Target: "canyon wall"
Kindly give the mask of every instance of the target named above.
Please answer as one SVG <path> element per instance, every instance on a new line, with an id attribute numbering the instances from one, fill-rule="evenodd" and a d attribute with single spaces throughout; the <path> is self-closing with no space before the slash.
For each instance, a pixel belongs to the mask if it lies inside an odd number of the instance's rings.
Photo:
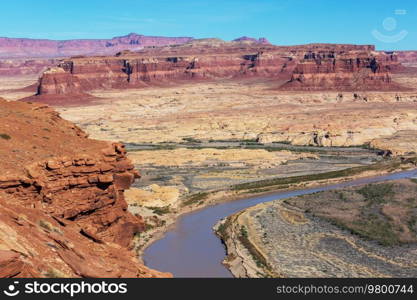
<path id="1" fill-rule="evenodd" d="M 175 46 L 146 49 L 135 53 L 127 51 L 121 52 L 115 56 L 99 57 L 79 57 L 61 60 L 57 66 L 44 72 L 39 81 L 38 95 L 65 95 L 78 94 L 95 89 L 139 87 L 154 83 L 173 82 L 183 80 L 222 79 L 260 77 L 277 79 L 277 87 L 283 83 L 281 89 L 300 90 L 365 90 L 398 89 L 397 85 L 392 82 L 390 73 L 402 68 L 395 54 L 375 52 L 373 46 L 318 44 L 295 46 L 276 46 L 254 42 L 226 42 L 214 39 L 206 39 Z"/>
<path id="2" fill-rule="evenodd" d="M 380 53 L 373 51 L 356 50 L 350 51 L 318 50 L 306 52 L 302 58 L 298 61 L 291 78 L 281 89 L 300 90 L 337 90 L 341 91 L 372 90 L 390 90 L 400 88 L 392 82 L 390 74 L 402 69 L 397 57 L 395 54 Z"/>
<path id="3" fill-rule="evenodd" d="M 130 247 L 134 235 L 144 230 L 144 223 L 141 217 L 129 214 L 123 192 L 140 176 L 126 156 L 123 144 L 96 141 L 88 139 L 86 134 L 73 124 L 60 118 L 58 114 L 47 106 L 17 102 L 9 102 L 0 99 L 0 148 L 2 173 L 0 182 L 0 277 L 161 277 L 170 275 L 151 270 L 139 263 Z"/>
<path id="4" fill-rule="evenodd" d="M 114 55 L 116 52 L 124 50 L 138 50 L 145 47 L 160 46 L 175 44 L 181 44 L 192 40 L 194 38 L 188 37 L 167 37 L 147 36 L 131 33 L 125 36 L 116 37 L 109 39 L 85 39 L 63 40 L 32 39 L 24 38 L 14 38 L 0 37 L 0 58 L 19 58 L 62 57 L 77 55 Z"/>
<path id="5" fill-rule="evenodd" d="M 398 57 L 398 59 L 401 63 L 410 64 L 417 64 L 417 51 L 397 51 L 395 52 Z"/>
<path id="6" fill-rule="evenodd" d="M 63 60 L 57 66 L 44 72 L 39 81 L 38 95 L 57 95 L 76 94 L 95 89 L 99 89 L 131 87 L 138 87 L 153 83 L 170 82 L 180 80 L 226 78 L 256 76 L 271 76 L 290 75 L 287 71 L 292 64 L 292 59 L 278 55 L 259 52 L 248 52 L 248 54 L 239 53 L 211 55 L 157 56 L 143 56 L 130 53 L 114 57 L 91 57 Z"/>

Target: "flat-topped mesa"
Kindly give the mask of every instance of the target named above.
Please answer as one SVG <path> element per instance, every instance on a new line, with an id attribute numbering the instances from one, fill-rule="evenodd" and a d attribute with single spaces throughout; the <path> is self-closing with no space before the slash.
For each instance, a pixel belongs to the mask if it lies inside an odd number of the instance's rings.
<path id="1" fill-rule="evenodd" d="M 0 148 L 2 175 L 0 179 L 0 277 L 159 277 L 168 275 L 147 268 L 138 262 L 133 251 L 129 250 L 134 235 L 144 230 L 144 223 L 141 217 L 129 214 L 123 192 L 140 176 L 126 156 L 124 145 L 88 139 L 86 134 L 73 124 L 60 118 L 58 114 L 47 106 L 0 100 L 0 110 L 2 114 L 0 121 Z"/>
<path id="2" fill-rule="evenodd" d="M 112 57 L 81 57 L 63 60 L 55 67 L 45 71 L 39 80 L 38 95 L 65 95 L 76 94 L 95 89 L 101 89 L 131 87 L 139 87 L 156 82 L 169 82 L 183 80 L 226 78 L 260 76 L 271 77 L 287 76 L 288 79 L 291 73 L 290 67 L 294 64 L 291 57 L 269 51 L 263 51 L 261 46 L 251 46 L 242 50 L 237 47 L 233 49 L 223 49 L 223 53 L 216 53 L 209 49 L 203 51 L 199 47 L 197 53 L 194 48 L 184 49 L 183 54 L 174 47 L 172 53 L 167 53 L 162 50 L 149 49 L 138 53 L 124 52 Z"/>
<path id="3" fill-rule="evenodd" d="M 369 90 L 388 90 L 399 89 L 400 87 L 391 81 L 391 72 L 401 70 L 402 67 L 394 53 L 383 53 L 379 52 L 358 50 L 344 51 L 315 50 L 306 52 L 303 57 L 299 60 L 293 72 L 291 79 L 280 88 L 286 90 L 336 90 L 340 91 Z"/>
<path id="4" fill-rule="evenodd" d="M 61 61 L 57 66 L 44 72 L 39 81 L 38 95 L 70 95 L 96 89 L 139 87 L 158 82 L 174 82 L 178 80 L 259 77 L 276 78 L 285 82 L 283 89 L 362 89 L 389 88 L 393 86 L 389 72 L 401 66 L 394 54 L 374 52 L 374 45 L 315 44 L 294 46 L 277 46 L 255 42 L 238 41 L 226 42 L 216 39 L 203 39 L 180 45 L 165 47 L 144 49 L 138 52 L 123 51 L 112 57 L 75 57 Z"/>

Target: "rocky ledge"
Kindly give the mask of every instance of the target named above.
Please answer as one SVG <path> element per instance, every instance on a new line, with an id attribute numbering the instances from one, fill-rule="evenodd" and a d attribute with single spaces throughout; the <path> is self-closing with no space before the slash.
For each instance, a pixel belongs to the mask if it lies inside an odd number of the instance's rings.
<path id="1" fill-rule="evenodd" d="M 143 230 L 144 224 L 142 219 L 128 213 L 124 193 L 139 175 L 127 157 L 122 144 L 89 140 L 86 134 L 73 124 L 60 118 L 58 114 L 47 106 L 25 103 L 9 102 L 0 99 L 0 148 L 2 176 L 0 178 L 0 277 L 164 277 L 170 275 L 148 269 L 139 262 L 129 247 L 135 234 Z"/>

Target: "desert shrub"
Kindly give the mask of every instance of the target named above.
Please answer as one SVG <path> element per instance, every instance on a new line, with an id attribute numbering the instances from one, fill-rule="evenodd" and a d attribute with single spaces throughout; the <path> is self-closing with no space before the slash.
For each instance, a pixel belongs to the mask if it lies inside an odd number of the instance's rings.
<path id="1" fill-rule="evenodd" d="M 44 273 L 46 274 L 44 274 L 46 278 L 63 278 L 67 277 L 64 273 L 59 270 L 58 270 L 54 268 L 50 268 L 49 270 Z"/>
<path id="2" fill-rule="evenodd" d="M 163 215 L 169 213 L 170 211 L 170 206 L 168 205 L 169 206 L 159 207 L 146 207 L 151 210 L 156 214 L 159 215 Z"/>
<path id="3" fill-rule="evenodd" d="M 391 197 L 394 195 L 393 188 L 393 184 L 381 183 L 383 184 L 370 184 L 363 187 L 357 191 L 360 194 L 369 202 L 374 203 L 383 203 L 387 201 L 387 197 Z"/>
<path id="4" fill-rule="evenodd" d="M 354 222 L 351 228 L 352 232 L 367 239 L 375 240 L 384 246 L 392 246 L 400 244 L 399 237 L 392 227 L 390 223 L 377 218 L 369 218 L 371 219 L 360 221 Z"/>
<path id="5" fill-rule="evenodd" d="M 252 258 L 256 264 L 259 268 L 265 268 L 270 269 L 270 267 L 267 261 L 263 255 L 258 251 L 250 241 L 248 237 L 248 233 L 245 226 L 242 225 L 240 229 L 240 234 L 238 238 L 238 239 L 241 243 L 248 251 L 252 257 Z"/>
<path id="6" fill-rule="evenodd" d="M 1 135 L 0 133 L 0 138 L 4 139 L 5 140 L 10 140 L 11 138 L 11 136 L 7 134 L 3 133 Z"/>
<path id="7" fill-rule="evenodd" d="M 227 218 L 224 222 L 219 225 L 216 231 L 217 233 L 224 241 L 228 239 L 229 237 L 228 232 L 227 234 L 227 229 L 231 224 L 231 222 L 229 218 Z"/>
<path id="8" fill-rule="evenodd" d="M 61 230 L 55 226 L 53 225 L 49 222 L 41 219 L 38 223 L 39 223 L 39 226 L 49 231 L 58 233 L 62 235 L 63 234 Z"/>
<path id="9" fill-rule="evenodd" d="M 348 199 L 344 193 L 342 192 L 344 191 L 339 191 L 341 192 L 337 192 L 338 197 L 341 201 L 346 202 L 348 201 Z"/>
<path id="10" fill-rule="evenodd" d="M 242 225 L 240 229 L 240 232 L 241 236 L 246 238 L 248 237 L 248 233 L 245 226 Z"/>
<path id="11" fill-rule="evenodd" d="M 201 143 L 202 141 L 198 139 L 196 139 L 192 137 L 186 137 L 181 140 L 184 140 L 185 142 L 192 143 Z"/>
<path id="12" fill-rule="evenodd" d="M 194 194 L 188 197 L 183 203 L 183 205 L 189 205 L 194 204 L 198 202 L 200 202 L 208 197 L 209 194 L 206 192 L 201 192 Z"/>
<path id="13" fill-rule="evenodd" d="M 369 215 L 367 219 L 362 220 L 358 220 L 351 222 L 346 222 L 342 220 L 332 219 L 333 218 L 327 219 L 330 223 L 338 227 L 362 238 L 369 240 L 373 240 L 384 246 L 392 246 L 401 244 L 399 236 L 395 231 L 391 224 L 387 221 L 382 219 L 375 215 Z"/>

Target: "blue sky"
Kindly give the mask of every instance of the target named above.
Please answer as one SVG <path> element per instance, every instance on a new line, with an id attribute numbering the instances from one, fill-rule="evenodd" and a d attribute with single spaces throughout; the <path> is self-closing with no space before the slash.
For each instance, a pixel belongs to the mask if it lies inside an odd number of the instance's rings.
<path id="1" fill-rule="evenodd" d="M 288 45 L 316 42 L 374 44 L 381 50 L 398 50 L 417 49 L 417 1 L 409 0 L 386 1 L 378 0 L 352 0 L 348 1 L 326 0 L 161 0 L 144 1 L 138 0 L 74 0 L 68 1 L 48 0 L 16 0 L 0 2 L 0 36 L 58 39 L 91 38 L 109 38 L 133 32 L 149 35 L 207 37 L 215 37 L 230 40 L 243 35 L 268 38 L 273 44 Z"/>

